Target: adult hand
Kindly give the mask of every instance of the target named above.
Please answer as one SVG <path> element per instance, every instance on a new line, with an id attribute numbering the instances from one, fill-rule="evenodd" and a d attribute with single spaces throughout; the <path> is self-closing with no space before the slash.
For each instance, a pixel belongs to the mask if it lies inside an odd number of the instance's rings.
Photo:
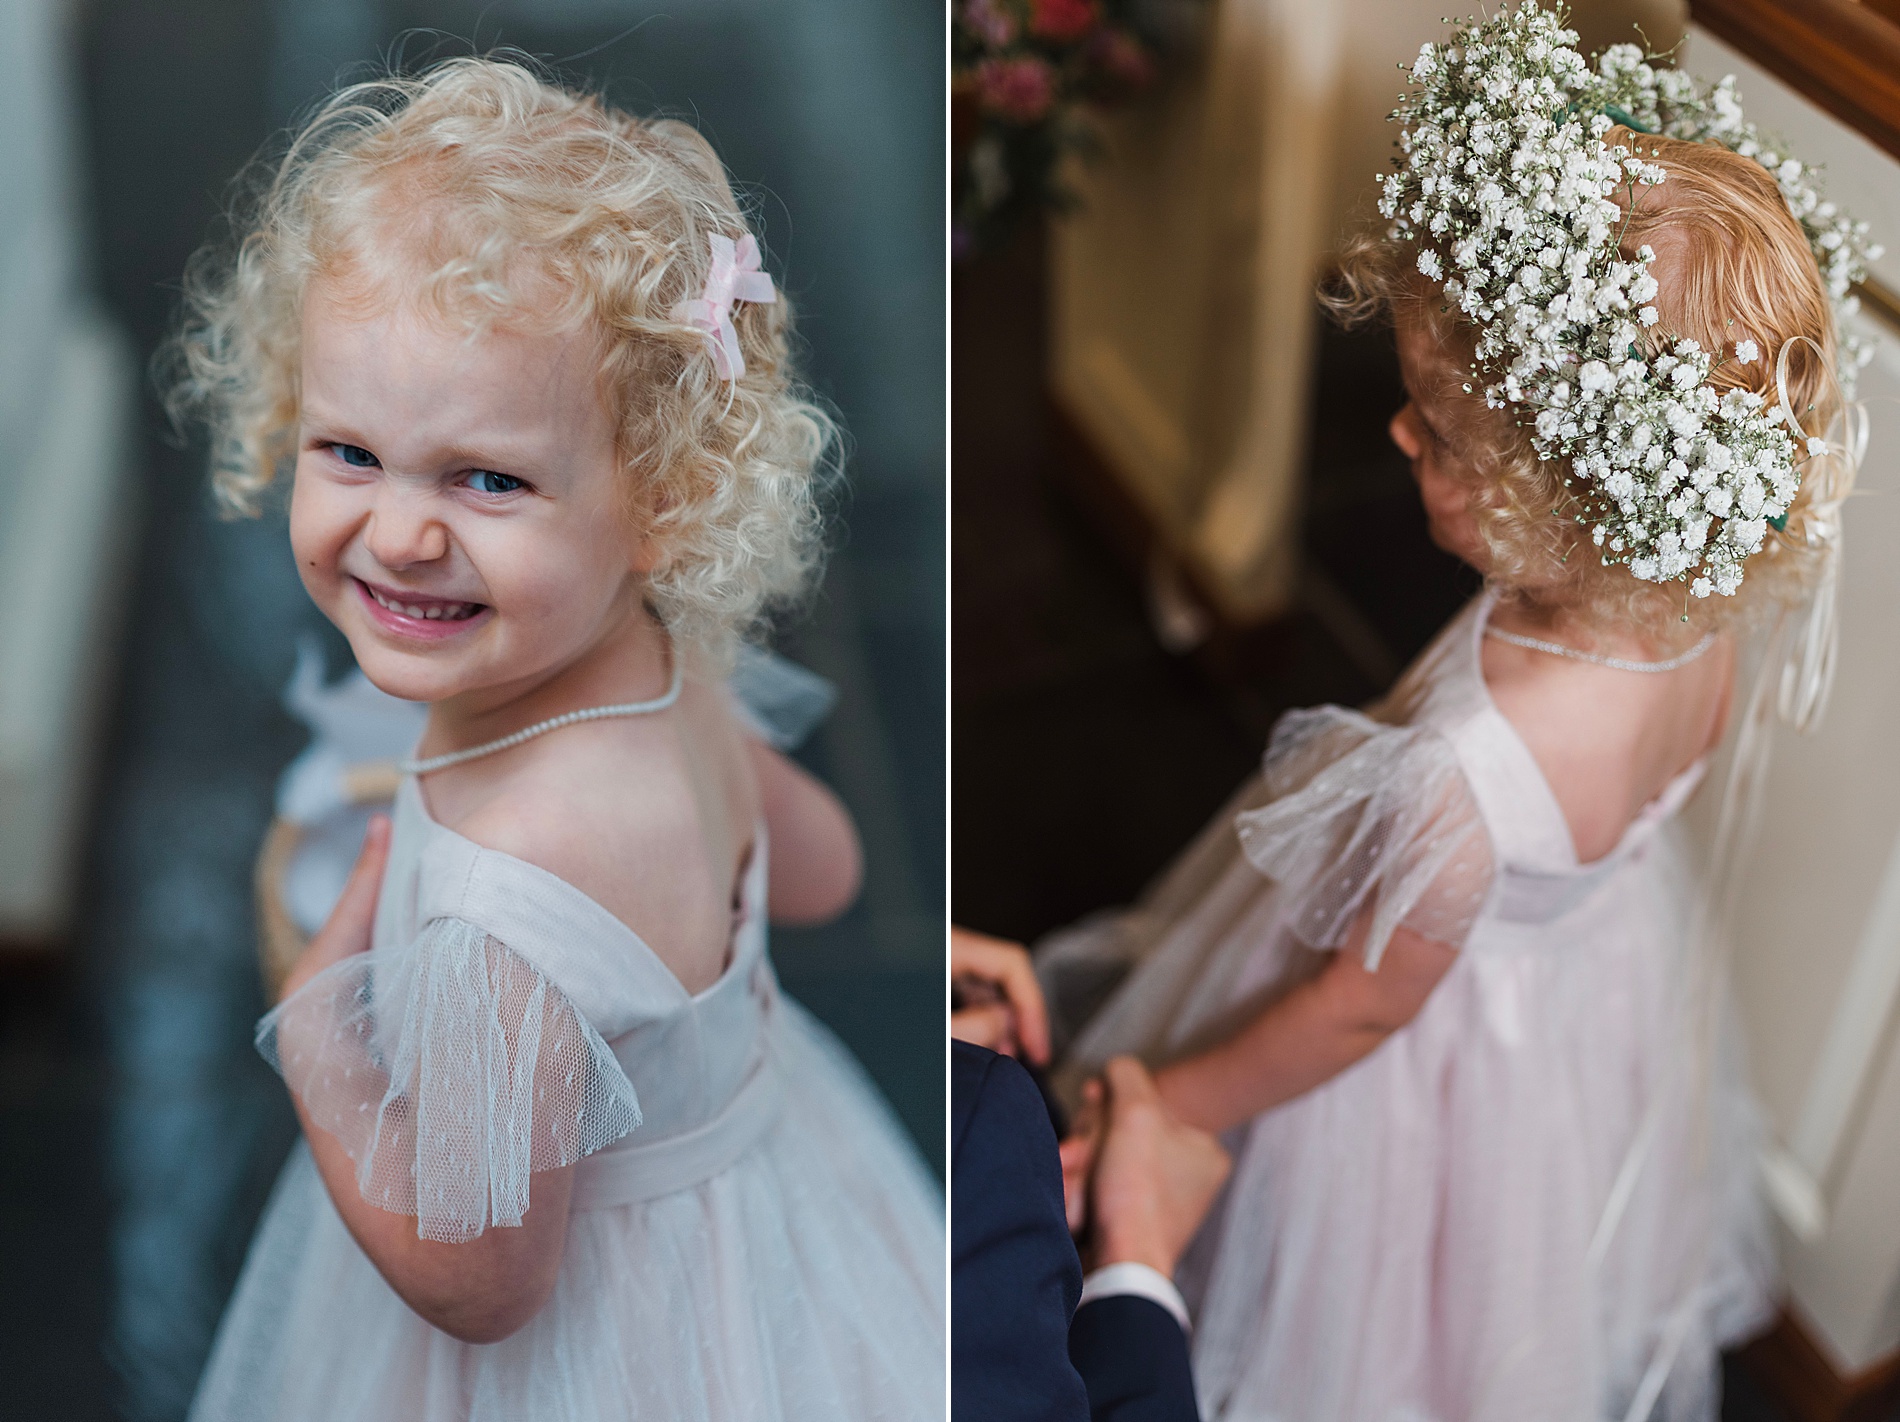
<path id="1" fill-rule="evenodd" d="M 390 818 L 380 814 L 371 817 L 357 861 L 344 889 L 323 928 L 314 935 L 286 977 L 278 1001 L 287 999 L 324 968 L 371 947 L 375 909 L 387 861 L 392 831 Z"/>
<path id="2" fill-rule="evenodd" d="M 1070 1119 L 1069 1133 L 1059 1145 L 1067 1223 L 1072 1234 L 1080 1237 L 1085 1231 L 1089 1217 L 1089 1191 L 1096 1158 L 1106 1123 L 1103 1105 L 1105 1093 L 1103 1079 L 1097 1076 L 1084 1083 L 1081 1103 Z"/>
<path id="3" fill-rule="evenodd" d="M 951 977 L 964 1005 L 951 1016 L 952 1037 L 1020 1058 L 1039 1066 L 1049 1063 L 1050 1043 L 1046 1006 L 1027 951 L 1020 945 L 951 926 Z"/>
<path id="4" fill-rule="evenodd" d="M 1077 1130 L 1062 1146 L 1066 1198 L 1070 1203 L 1072 1227 L 1077 1197 L 1086 1201 L 1087 1221 L 1093 1228 L 1090 1268 L 1123 1262 L 1143 1263 L 1170 1277 L 1231 1170 L 1231 1159 L 1214 1135 L 1183 1123 L 1168 1110 L 1147 1070 L 1132 1056 L 1111 1059 L 1077 1117 Z"/>

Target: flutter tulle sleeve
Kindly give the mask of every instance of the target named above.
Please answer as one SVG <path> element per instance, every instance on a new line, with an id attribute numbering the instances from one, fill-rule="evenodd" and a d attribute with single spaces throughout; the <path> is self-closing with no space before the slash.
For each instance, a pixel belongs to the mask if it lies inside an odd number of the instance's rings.
<path id="1" fill-rule="evenodd" d="M 1289 713 L 1276 727 L 1264 766 L 1270 802 L 1236 817 L 1242 848 L 1249 861 L 1290 895 L 1285 920 L 1296 937 L 1314 949 L 1343 947 L 1361 916 L 1370 916 L 1361 951 L 1368 968 L 1376 968 L 1394 931 L 1399 928 L 1460 948 L 1485 904 L 1493 877 L 1493 857 L 1488 832 L 1451 745 L 1431 728 L 1385 725 L 1353 711 L 1326 707 Z"/>
<path id="2" fill-rule="evenodd" d="M 640 1123 L 638 1097 L 610 1049 L 564 994 L 531 964 L 473 923 L 446 917 L 427 923 L 415 944 L 353 956 L 321 972 L 260 1021 L 256 1044 L 302 1102 L 311 1121 L 340 1140 L 354 1163 L 361 1197 L 380 1208 L 417 1217 L 420 1238 L 464 1242 L 495 1226 L 518 1226 L 528 1207 L 531 1174 L 573 1163 L 634 1130 Z"/>
<path id="3" fill-rule="evenodd" d="M 829 715 L 837 700 L 837 689 L 829 680 L 774 652 L 742 643 L 727 685 L 735 715 L 752 734 L 775 749 L 787 752 L 797 749 Z"/>

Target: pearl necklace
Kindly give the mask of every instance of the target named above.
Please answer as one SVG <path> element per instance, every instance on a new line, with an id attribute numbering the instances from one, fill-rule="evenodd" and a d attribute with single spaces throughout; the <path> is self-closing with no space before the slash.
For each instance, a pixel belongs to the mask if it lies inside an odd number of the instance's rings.
<path id="1" fill-rule="evenodd" d="M 651 714 L 666 710 L 678 701 L 683 685 L 683 662 L 675 650 L 669 688 L 662 696 L 648 701 L 608 705 L 575 711 L 547 719 L 511 734 L 472 748 L 421 759 L 405 759 L 397 765 L 403 775 L 423 775 L 505 750 L 551 731 L 586 721 Z"/>
<path id="2" fill-rule="evenodd" d="M 1714 645 L 1716 634 L 1709 632 L 1694 646 L 1678 656 L 1660 661 L 1648 662 L 1596 655 L 1559 644 L 1513 633 L 1487 624 L 1485 635 L 1516 646 L 1623 671 L 1646 673 L 1662 673 L 1675 670 L 1696 660 Z"/>

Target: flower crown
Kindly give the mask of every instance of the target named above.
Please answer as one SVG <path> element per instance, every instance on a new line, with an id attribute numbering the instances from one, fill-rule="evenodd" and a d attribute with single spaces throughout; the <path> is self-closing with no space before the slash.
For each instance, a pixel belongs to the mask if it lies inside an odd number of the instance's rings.
<path id="1" fill-rule="evenodd" d="M 1606 49 L 1592 72 L 1559 11 L 1525 0 L 1517 9 L 1457 26 L 1449 43 L 1424 45 L 1408 72 L 1415 87 L 1392 116 L 1405 125 L 1397 171 L 1385 176 L 1381 208 L 1394 240 L 1416 244 L 1418 270 L 1436 282 L 1478 331 L 1473 372 L 1491 408 L 1522 407 L 1541 459 L 1568 459 L 1579 512 L 1606 564 L 1625 564 L 1638 579 L 1659 583 L 1688 580 L 1693 596 L 1732 595 L 1742 583 L 1744 558 L 1761 547 L 1769 524 L 1783 529 L 1806 462 L 1829 451 L 1824 440 L 1805 435 L 1786 401 L 1786 347 L 1777 359 L 1778 403 L 1746 389 L 1717 394 L 1708 377 L 1729 358 L 1746 365 L 1763 357 L 1752 340 L 1739 340 L 1731 357 L 1685 338 L 1644 340 L 1659 318 L 1650 247 L 1625 260 L 1619 245 L 1629 217 L 1610 195 L 1664 182 L 1663 168 L 1601 138 L 1613 126 L 1727 147 L 1768 169 L 1810 243 L 1836 313 L 1836 325 L 1858 305 L 1849 289 L 1881 250 L 1868 244 L 1867 230 L 1821 197 L 1817 172 L 1769 141 L 1744 119 L 1731 76 L 1711 87 L 1674 68 L 1658 68 L 1632 43 Z M 1871 353 L 1853 337 L 1843 337 L 1841 381 L 1846 387 Z"/>

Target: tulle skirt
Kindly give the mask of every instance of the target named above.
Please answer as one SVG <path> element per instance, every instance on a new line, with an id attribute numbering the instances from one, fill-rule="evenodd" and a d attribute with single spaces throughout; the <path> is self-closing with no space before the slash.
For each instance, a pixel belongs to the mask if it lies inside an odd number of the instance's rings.
<path id="1" fill-rule="evenodd" d="M 1719 1401 L 1718 1350 L 1767 1325 L 1777 1282 L 1772 1242 L 1755 1183 L 1762 1124 L 1744 1079 L 1732 1014 L 1723 1014 L 1711 1068 L 1682 1068 L 1697 1031 L 1684 977 L 1693 877 L 1669 834 L 1553 932 L 1481 924 L 1415 1020 L 1338 1077 L 1229 1133 L 1236 1170 L 1181 1269 L 1180 1282 L 1195 1312 L 1194 1361 L 1204 1415 L 1233 1422 L 1714 1422 Z M 1079 1069 L 1123 1049 L 1165 1060 L 1182 1022 L 1303 971 L 1300 951 L 1279 930 L 1285 897 L 1223 845 L 1222 869 L 1188 863 L 1188 907 L 1170 905 L 1165 926 L 1104 917 L 1065 932 L 1043 952 L 1070 974 L 1129 959 L 1131 936 L 1153 944 L 1143 965 L 1085 1029 Z"/>
<path id="2" fill-rule="evenodd" d="M 190 1416 L 193 1422 L 462 1422 L 589 1422 L 593 1419 L 758 1419 L 942 1419 L 945 1375 L 944 1251 L 942 1194 L 855 1063 L 829 1033 L 793 1004 L 785 1003 L 783 1118 L 740 1161 L 702 1184 L 643 1203 L 575 1212 L 554 1296 L 526 1327 L 498 1344 L 465 1344 L 435 1329 L 408 1309 L 349 1236 L 301 1142 L 282 1173 L 222 1324 Z"/>

